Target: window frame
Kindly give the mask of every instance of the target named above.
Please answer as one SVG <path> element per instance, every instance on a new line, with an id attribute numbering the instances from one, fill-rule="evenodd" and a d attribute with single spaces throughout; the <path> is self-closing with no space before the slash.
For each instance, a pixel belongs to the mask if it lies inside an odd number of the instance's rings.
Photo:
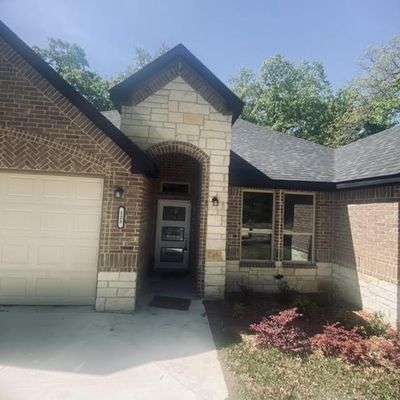
<path id="1" fill-rule="evenodd" d="M 191 187 L 190 182 L 183 181 L 161 181 L 160 184 L 160 193 L 168 195 L 174 195 L 172 194 L 179 195 L 190 195 L 191 193 Z M 169 192 L 163 191 L 163 185 L 166 184 L 176 184 L 187 185 L 189 191 L 180 193 L 181 192 Z"/>
<path id="2" fill-rule="evenodd" d="M 274 249 L 275 243 L 275 226 L 276 194 L 274 190 L 252 189 L 243 189 L 241 195 L 240 220 L 240 226 L 239 233 L 240 237 L 239 252 L 239 258 L 240 262 L 247 262 L 257 264 L 261 264 L 270 263 L 275 261 L 275 253 Z M 271 259 L 266 259 L 262 260 L 256 259 L 247 259 L 242 258 L 242 233 L 243 217 L 243 213 L 244 195 L 246 192 L 257 193 L 272 193 L 272 226 L 270 230 L 271 238 Z"/>
<path id="3" fill-rule="evenodd" d="M 296 264 L 309 265 L 315 263 L 315 234 L 316 212 L 316 192 L 296 191 L 283 191 L 282 217 L 281 226 L 282 224 L 282 243 L 281 247 L 282 255 L 282 264 Z M 296 232 L 285 230 L 285 198 L 286 194 L 293 195 L 307 195 L 313 197 L 313 217 L 312 232 Z M 311 261 L 288 260 L 284 260 L 284 235 L 293 235 L 291 236 L 299 235 L 311 235 Z"/>

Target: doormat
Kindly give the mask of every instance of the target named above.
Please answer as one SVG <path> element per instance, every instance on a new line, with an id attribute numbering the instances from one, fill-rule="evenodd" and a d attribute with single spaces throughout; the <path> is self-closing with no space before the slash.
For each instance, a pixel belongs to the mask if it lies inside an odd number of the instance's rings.
<path id="1" fill-rule="evenodd" d="M 172 309 L 186 311 L 190 308 L 191 300 L 189 299 L 173 297 L 163 296 L 154 296 L 153 300 L 148 304 L 152 307 L 155 307 L 168 309 Z"/>

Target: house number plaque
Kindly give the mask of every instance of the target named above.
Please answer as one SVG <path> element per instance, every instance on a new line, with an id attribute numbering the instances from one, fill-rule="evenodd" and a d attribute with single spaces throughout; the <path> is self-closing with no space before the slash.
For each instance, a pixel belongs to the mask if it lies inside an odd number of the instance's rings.
<path id="1" fill-rule="evenodd" d="M 117 227 L 120 229 L 124 228 L 125 222 L 125 207 L 123 206 L 119 206 L 118 210 Z"/>

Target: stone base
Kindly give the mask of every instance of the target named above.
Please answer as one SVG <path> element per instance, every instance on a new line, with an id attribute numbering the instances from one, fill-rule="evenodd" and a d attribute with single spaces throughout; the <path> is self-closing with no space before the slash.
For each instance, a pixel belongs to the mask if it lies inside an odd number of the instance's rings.
<path id="1" fill-rule="evenodd" d="M 399 324 L 398 310 L 399 304 L 399 289 L 398 285 L 367 275 L 360 273 L 353 269 L 334 264 L 333 266 L 332 277 L 339 294 L 344 300 L 356 306 L 369 312 L 382 312 L 387 320 L 394 326 Z"/>
<path id="2" fill-rule="evenodd" d="M 213 262 L 207 261 L 205 267 L 204 290 L 204 298 L 210 300 L 217 299 L 221 299 L 224 297 L 225 293 L 226 268 L 224 262 Z"/>
<path id="3" fill-rule="evenodd" d="M 241 267 L 239 261 L 228 261 L 226 269 L 226 288 L 227 292 L 235 292 L 240 291 L 240 285 L 248 286 L 254 289 L 255 292 L 262 293 L 273 293 L 278 291 L 277 283 L 273 275 L 278 273 L 284 275 L 284 280 L 288 283 L 289 287 L 304 293 L 312 293 L 318 291 L 318 286 L 320 282 L 329 282 L 331 278 L 331 264 L 323 263 L 319 263 L 314 267 L 285 267 L 281 265 L 274 267 L 246 267 Z"/>
<path id="4" fill-rule="evenodd" d="M 136 293 L 136 272 L 98 272 L 97 292 L 96 303 L 95 307 L 96 311 L 105 312 L 116 312 L 127 313 L 135 311 Z"/>

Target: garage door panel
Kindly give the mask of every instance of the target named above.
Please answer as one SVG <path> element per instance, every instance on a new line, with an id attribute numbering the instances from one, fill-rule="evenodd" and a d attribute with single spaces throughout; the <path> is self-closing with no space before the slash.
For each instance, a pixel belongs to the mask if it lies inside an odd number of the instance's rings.
<path id="1" fill-rule="evenodd" d="M 64 211 L 42 211 L 40 214 L 40 232 L 60 232 L 65 233 L 68 229 L 68 213 Z"/>
<path id="2" fill-rule="evenodd" d="M 90 182 L 86 180 L 81 180 L 83 181 L 78 181 L 76 184 L 76 198 L 79 200 L 96 200 L 101 201 L 103 196 L 103 190 L 102 183 L 100 182 Z"/>
<path id="3" fill-rule="evenodd" d="M 34 197 L 34 181 L 31 177 L 15 176 L 7 178 L 7 183 L 5 184 L 7 196 L 11 197 L 16 201 L 15 197 Z"/>
<path id="4" fill-rule="evenodd" d="M 22 242 L 19 244 L 6 244 L 1 246 L 2 248 L 0 259 L 2 265 L 7 266 L 5 265 L 10 265 L 10 268 L 15 268 L 14 264 L 18 265 L 22 268 L 26 268 L 29 263 L 30 246 L 26 242 Z"/>
<path id="5" fill-rule="evenodd" d="M 74 250 L 71 253 L 71 269 L 75 269 L 80 266 L 84 270 L 90 269 L 92 264 L 97 262 L 98 252 L 96 246 L 88 247 L 80 247 L 74 246 Z"/>
<path id="6" fill-rule="evenodd" d="M 84 278 L 74 279 L 70 279 L 68 287 L 68 295 L 71 297 L 81 297 L 86 293 L 91 292 L 96 290 L 96 285 L 92 282 L 94 282 L 93 277 L 89 277 L 85 279 Z"/>
<path id="7" fill-rule="evenodd" d="M 46 178 L 42 180 L 41 191 L 41 196 L 45 199 L 74 199 L 73 184 L 70 180 L 58 178 L 56 179 Z"/>
<path id="8" fill-rule="evenodd" d="M 3 227 L 5 230 L 18 231 L 31 231 L 33 224 L 32 225 L 33 219 L 33 209 L 26 209 L 6 208 L 3 213 L 4 217 Z"/>
<path id="9" fill-rule="evenodd" d="M 0 304 L 80 304 L 94 304 L 96 287 L 99 239 L 101 220 L 103 183 L 102 179 L 64 176 L 0 173 Z"/>
<path id="10" fill-rule="evenodd" d="M 89 212 L 84 213 L 78 213 L 73 216 L 73 231 L 77 234 L 98 232 L 100 228 L 100 222 L 97 213 Z"/>
<path id="11" fill-rule="evenodd" d="M 64 297 L 65 293 L 64 285 L 62 277 L 56 277 L 42 276 L 44 277 L 39 277 L 35 279 L 35 294 L 34 292 L 35 297 L 57 297 L 61 296 Z"/>
<path id="12" fill-rule="evenodd" d="M 5 277 L 0 280 L 0 293 L 4 296 L 17 296 L 26 297 L 27 293 L 28 281 L 26 277 Z"/>
<path id="13" fill-rule="evenodd" d="M 47 245 L 42 245 L 38 247 L 37 256 L 37 265 L 39 270 L 46 269 L 51 270 L 58 269 L 65 264 L 65 255 L 64 253 L 67 249 L 62 245 L 55 245 L 51 246 Z"/>

